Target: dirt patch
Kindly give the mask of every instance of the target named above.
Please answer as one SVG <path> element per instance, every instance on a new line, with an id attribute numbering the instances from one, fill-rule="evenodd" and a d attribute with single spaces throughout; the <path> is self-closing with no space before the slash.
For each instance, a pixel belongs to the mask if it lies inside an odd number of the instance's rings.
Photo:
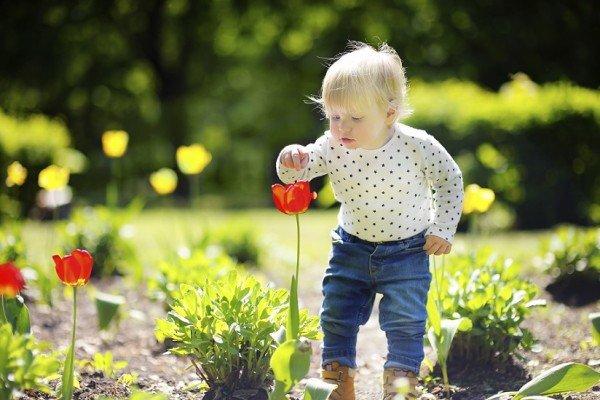
<path id="1" fill-rule="evenodd" d="M 125 360 L 129 363 L 123 372 L 134 372 L 139 374 L 138 386 L 145 391 L 166 393 L 173 400 L 202 399 L 203 395 L 197 390 L 189 390 L 185 387 L 197 381 L 197 377 L 187 360 L 164 354 L 164 347 L 154 339 L 155 318 L 165 316 L 161 304 L 148 300 L 143 289 L 127 287 L 119 277 L 94 284 L 102 291 L 125 295 L 131 315 L 124 320 L 115 332 L 105 334 L 98 331 L 93 301 L 86 296 L 89 290 L 79 290 L 76 354 L 78 360 L 91 359 L 94 353 L 112 351 L 115 360 Z M 548 307 L 535 310 L 525 324 L 539 341 L 533 350 L 521 353 L 524 359 L 501 365 L 471 365 L 468 361 L 449 359 L 449 376 L 452 387 L 452 400 L 482 400 L 500 391 L 515 390 L 541 371 L 564 362 L 573 361 L 592 365 L 600 359 L 600 348 L 587 345 L 590 337 L 590 325 L 586 315 L 598 309 L 598 302 L 583 307 L 573 308 L 553 301 L 549 293 L 542 291 L 539 297 L 548 300 Z M 385 334 L 379 329 L 377 318 L 377 306 L 371 317 L 359 333 L 357 362 L 359 366 L 356 385 L 358 400 L 373 400 L 381 397 L 380 381 L 386 352 Z M 68 345 L 71 320 L 71 301 L 59 299 L 53 309 L 44 306 L 30 305 L 33 332 L 36 337 L 63 348 Z M 97 373 L 80 375 L 81 388 L 75 392 L 75 399 L 94 399 L 102 395 L 120 397 L 128 395 L 130 389 Z M 307 282 L 312 282 L 311 287 L 301 291 L 301 303 L 313 312 L 317 312 L 322 299 L 320 290 L 319 271 L 316 267 L 304 276 Z M 314 343 L 309 377 L 317 377 L 320 363 L 320 351 L 318 343 Z M 600 385 L 587 393 L 570 395 L 573 400 L 600 400 Z M 427 391 L 445 399 L 440 377 L 428 384 Z M 29 390 L 20 399 L 44 399 L 50 398 Z M 548 284 L 548 278 L 540 275 L 533 280 L 542 288 Z M 436 369 L 434 375 L 441 376 Z"/>

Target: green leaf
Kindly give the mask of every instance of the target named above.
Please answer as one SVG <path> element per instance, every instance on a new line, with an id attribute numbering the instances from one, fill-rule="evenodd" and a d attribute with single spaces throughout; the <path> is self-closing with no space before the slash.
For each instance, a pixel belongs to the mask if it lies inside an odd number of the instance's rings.
<path id="1" fill-rule="evenodd" d="M 125 299 L 123 296 L 113 295 L 101 292 L 96 292 L 95 297 L 95 301 L 97 313 L 99 328 L 102 330 L 106 330 L 118 314 L 120 306 L 125 303 Z"/>
<path id="2" fill-rule="evenodd" d="M 441 324 L 441 335 L 436 335 L 432 327 L 428 333 L 428 338 L 437 355 L 438 361 L 440 364 L 445 365 L 452 341 L 457 331 L 461 328 L 466 329 L 470 328 L 470 320 L 466 318 L 453 319 L 455 320 L 442 319 Z"/>
<path id="3" fill-rule="evenodd" d="M 286 340 L 288 341 L 293 340 L 298 338 L 299 324 L 299 308 L 298 303 L 297 282 L 296 278 L 293 274 L 292 279 L 289 301 L 289 305 L 288 318 L 286 326 Z"/>
<path id="4" fill-rule="evenodd" d="M 64 367 L 61 386 L 61 400 L 71 400 L 73 395 L 74 375 L 74 349 L 72 344 L 69 348 Z"/>
<path id="5" fill-rule="evenodd" d="M 514 398 L 516 400 L 522 399 L 526 396 L 543 395 L 551 395 L 568 392 L 582 392 L 589 389 L 600 381 L 600 373 L 583 364 L 570 362 L 561 364 L 545 371 L 529 382 L 522 386 Z"/>
<path id="6" fill-rule="evenodd" d="M 269 394 L 269 400 L 285 400 L 286 398 L 286 394 L 289 389 L 286 389 L 287 385 L 285 383 L 276 380 L 275 382 L 275 386 L 273 392 Z"/>
<path id="7" fill-rule="evenodd" d="M 308 343 L 296 339 L 287 341 L 278 347 L 274 352 L 270 361 L 270 365 L 273 371 L 275 379 L 285 384 L 285 392 L 289 391 L 292 387 L 305 377 L 309 370 L 310 366 L 311 349 Z"/>
<path id="8" fill-rule="evenodd" d="M 592 337 L 594 341 L 597 346 L 600 346 L 600 312 L 595 312 L 597 313 L 590 313 L 588 317 L 589 317 L 589 319 L 592 323 Z"/>
<path id="9" fill-rule="evenodd" d="M 436 298 L 434 296 L 433 284 L 428 293 L 428 298 L 426 308 L 430 326 L 432 327 L 436 335 L 440 335 L 441 331 L 441 320 L 440 311 L 437 306 Z"/>
<path id="10" fill-rule="evenodd" d="M 21 334 L 30 333 L 30 324 L 29 311 L 23 300 L 22 296 L 17 296 L 14 298 L 4 299 L 4 305 L 6 312 L 6 316 L 14 332 L 21 333 Z"/>
<path id="11" fill-rule="evenodd" d="M 337 385 L 324 382 L 321 380 L 316 378 L 312 378 L 307 381 L 305 389 L 303 400 L 327 400 L 332 391 L 336 389 Z"/>
<path id="12" fill-rule="evenodd" d="M 270 336 L 279 344 L 283 344 L 286 340 L 286 328 L 282 325 L 277 331 L 270 334 Z"/>

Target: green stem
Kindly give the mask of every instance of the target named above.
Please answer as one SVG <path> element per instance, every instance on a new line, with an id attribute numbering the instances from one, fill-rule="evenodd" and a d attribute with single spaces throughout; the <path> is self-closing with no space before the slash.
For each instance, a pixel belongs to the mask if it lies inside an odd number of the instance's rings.
<path id="1" fill-rule="evenodd" d="M 118 204 L 118 169 L 116 164 L 117 160 L 111 158 L 109 161 L 110 166 L 111 176 L 110 181 L 107 187 L 106 198 L 107 206 L 111 208 L 115 208 Z"/>
<path id="2" fill-rule="evenodd" d="M 475 240 L 477 231 L 477 215 L 476 213 L 472 213 L 470 218 L 469 221 L 468 234 L 469 240 L 472 248 L 473 250 L 476 246 Z"/>
<path id="3" fill-rule="evenodd" d="M 77 286 L 73 286 L 73 315 L 72 334 L 71 343 L 72 353 L 71 357 L 73 357 L 75 343 L 76 331 L 76 324 L 77 302 Z"/>
<path id="4" fill-rule="evenodd" d="M 437 302 L 436 300 L 438 311 L 440 315 L 440 319 L 442 318 L 442 314 L 441 299 L 440 279 L 438 276 L 436 263 L 436 259 L 434 255 L 432 255 L 434 272 L 436 286 Z M 442 279 L 443 277 L 443 271 L 442 273 Z"/>
<path id="5" fill-rule="evenodd" d="M 445 389 L 447 396 L 451 395 L 450 394 L 450 392 L 449 381 L 447 371 L 447 366 L 444 362 L 444 365 L 442 365 L 442 372 L 444 381 Z"/>
<path id="6" fill-rule="evenodd" d="M 74 372 L 74 351 L 76 332 L 76 324 L 77 302 L 77 286 L 73 286 L 73 321 L 72 330 L 71 343 L 67 357 L 65 361 L 65 368 L 63 373 L 62 392 L 62 400 L 71 400 L 73 396 Z"/>
<path id="7" fill-rule="evenodd" d="M 2 317 L 2 322 L 8 323 L 8 320 L 6 312 L 4 299 L 4 295 L 1 295 L 0 297 L 1 301 Z"/>
<path id="8" fill-rule="evenodd" d="M 199 178 L 199 174 L 196 174 L 192 175 L 188 175 L 189 177 L 190 189 L 190 207 L 193 207 L 198 205 L 200 191 Z"/>
<path id="9" fill-rule="evenodd" d="M 294 216 L 296 217 L 297 233 L 297 247 L 296 268 L 296 282 L 298 282 L 299 272 L 299 268 L 300 248 L 300 232 L 299 213 Z"/>

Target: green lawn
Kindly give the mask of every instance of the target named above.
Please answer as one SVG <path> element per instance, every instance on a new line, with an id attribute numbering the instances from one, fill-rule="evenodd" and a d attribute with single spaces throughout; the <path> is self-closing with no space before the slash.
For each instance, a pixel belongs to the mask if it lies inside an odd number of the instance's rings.
<path id="1" fill-rule="evenodd" d="M 149 266 L 190 239 L 197 238 L 205 227 L 215 227 L 225 224 L 232 226 L 239 224 L 247 224 L 253 226 L 268 244 L 269 251 L 264 261 L 267 269 L 276 272 L 282 272 L 280 267 L 272 264 L 284 259 L 289 266 L 295 262 L 296 233 L 295 218 L 281 214 L 274 209 L 249 209 L 237 211 L 211 210 L 192 210 L 171 208 L 145 210 L 133 220 L 132 224 L 135 241 L 143 265 Z M 547 231 L 528 232 L 512 231 L 501 233 L 472 237 L 462 234 L 457 235 L 454 246 L 454 251 L 464 251 L 475 246 L 490 245 L 502 254 L 525 261 L 538 252 L 540 238 L 549 235 Z M 329 231 L 336 226 L 336 210 L 313 210 L 301 215 L 302 265 L 311 264 L 325 265 L 330 248 Z M 32 260 L 44 263 L 50 263 L 50 255 L 56 248 L 58 241 L 54 235 L 50 224 L 28 221 L 25 225 L 24 233 L 28 254 Z"/>

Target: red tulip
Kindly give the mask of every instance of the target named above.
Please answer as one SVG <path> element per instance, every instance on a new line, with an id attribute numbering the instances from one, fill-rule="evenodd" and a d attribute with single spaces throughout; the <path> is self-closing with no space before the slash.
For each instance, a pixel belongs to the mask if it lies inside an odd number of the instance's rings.
<path id="1" fill-rule="evenodd" d="M 93 263 L 93 259 L 89 252 L 85 250 L 76 249 L 71 252 L 71 254 L 63 257 L 56 255 L 52 257 L 55 263 L 56 273 L 62 282 L 70 286 L 83 286 L 88 282 L 91 274 Z"/>
<path id="2" fill-rule="evenodd" d="M 8 262 L 0 265 L 0 295 L 10 297 L 14 297 L 23 289 L 25 285 L 25 281 L 19 269 L 15 266 L 13 262 Z"/>
<path id="3" fill-rule="evenodd" d="M 303 213 L 307 210 L 312 200 L 316 199 L 316 193 L 310 191 L 310 186 L 308 181 L 300 181 L 288 185 L 274 184 L 271 186 L 274 203 L 278 210 L 285 214 L 292 215 Z"/>

